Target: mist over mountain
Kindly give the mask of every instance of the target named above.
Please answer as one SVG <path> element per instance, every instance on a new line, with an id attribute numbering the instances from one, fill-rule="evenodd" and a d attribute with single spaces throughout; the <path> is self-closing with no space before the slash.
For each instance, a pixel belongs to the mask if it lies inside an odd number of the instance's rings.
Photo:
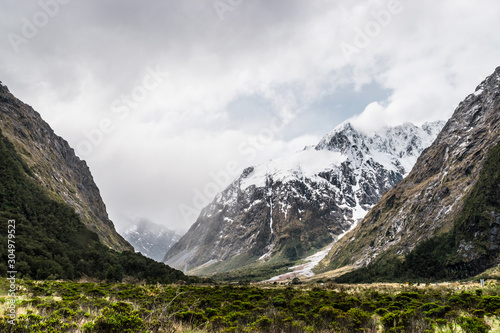
<path id="1" fill-rule="evenodd" d="M 178 233 L 156 223 L 146 220 L 140 220 L 137 224 L 133 224 L 127 227 L 126 229 L 122 234 L 125 239 L 133 246 L 136 252 L 139 252 L 146 256 L 159 262 L 164 258 L 165 254 L 181 237 Z"/>

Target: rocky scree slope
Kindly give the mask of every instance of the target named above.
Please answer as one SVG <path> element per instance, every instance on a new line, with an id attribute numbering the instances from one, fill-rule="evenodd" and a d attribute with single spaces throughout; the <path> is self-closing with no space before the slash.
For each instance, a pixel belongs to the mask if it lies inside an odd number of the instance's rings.
<path id="1" fill-rule="evenodd" d="M 500 246 L 500 197 L 499 162 L 500 122 L 500 66 L 494 73 L 479 85 L 474 93 L 470 95 L 460 104 L 435 141 L 419 158 L 411 173 L 403 181 L 386 193 L 355 228 L 334 246 L 318 271 L 333 269 L 349 265 L 360 267 L 378 264 L 378 273 L 383 275 L 388 272 L 382 272 L 383 263 L 396 261 L 401 269 L 405 268 L 409 274 L 415 277 L 435 277 L 437 272 L 446 272 L 445 278 L 455 278 L 475 274 L 498 262 L 498 250 Z M 417 266 L 422 268 L 422 272 L 417 272 Z"/>
<path id="2" fill-rule="evenodd" d="M 195 224 L 166 254 L 164 262 L 173 267 L 195 274 L 205 274 L 227 271 L 254 263 L 260 264 L 269 261 L 294 261 L 324 247 L 354 226 L 386 191 L 402 180 L 409 172 L 423 149 L 431 144 L 444 123 L 436 122 L 418 127 L 409 123 L 368 134 L 358 130 L 351 123 L 343 123 L 328 134 L 315 146 L 309 147 L 292 155 L 270 161 L 264 164 L 245 169 L 239 177 L 214 199 L 212 203 L 203 209 Z"/>
<path id="3" fill-rule="evenodd" d="M 5 85 L 0 84 L 0 128 L 5 136 L 10 140 L 36 177 L 51 194 L 56 199 L 67 204 L 75 209 L 84 224 L 92 231 L 96 232 L 101 242 L 116 251 L 132 251 L 133 247 L 121 236 L 117 233 L 112 222 L 108 217 L 105 206 L 100 195 L 99 191 L 85 162 L 79 159 L 65 140 L 58 136 L 54 132 L 36 111 L 13 96 Z"/>

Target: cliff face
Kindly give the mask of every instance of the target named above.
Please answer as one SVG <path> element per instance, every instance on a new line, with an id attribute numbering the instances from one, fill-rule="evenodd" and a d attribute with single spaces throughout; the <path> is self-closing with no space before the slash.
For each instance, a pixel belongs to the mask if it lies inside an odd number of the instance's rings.
<path id="1" fill-rule="evenodd" d="M 261 264 L 270 261 L 293 261 L 307 256 L 311 251 L 318 250 L 332 242 L 355 225 L 386 191 L 399 182 L 409 171 L 424 148 L 430 145 L 443 124 L 439 123 L 427 124 L 421 128 L 410 124 L 384 129 L 374 134 L 361 133 L 349 123 L 344 123 L 325 136 L 315 147 L 309 147 L 297 153 L 270 161 L 264 164 L 248 168 L 226 189 L 217 196 L 211 204 L 203 209 L 195 224 L 169 251 L 164 260 L 170 266 L 197 274 L 226 271 L 254 263 Z"/>
<path id="2" fill-rule="evenodd" d="M 498 237 L 500 209 L 498 194 L 500 190 L 500 184 L 494 173 L 498 174 L 499 165 L 484 168 L 486 159 L 495 160 L 494 151 L 500 141 L 500 66 L 494 73 L 479 85 L 474 93 L 470 95 L 460 104 L 435 141 L 419 158 L 411 173 L 401 182 L 385 194 L 353 231 L 335 245 L 323 262 L 323 270 L 350 265 L 362 267 L 375 262 L 382 256 L 400 258 L 413 250 L 424 241 L 442 235 L 450 235 L 449 257 L 464 263 L 485 257 L 489 252 L 499 248 L 500 241 Z M 481 180 L 486 179 L 492 183 L 488 191 Z M 481 195 L 484 199 L 478 200 Z"/>
<path id="3" fill-rule="evenodd" d="M 133 250 L 132 246 L 117 233 L 113 224 L 109 219 L 99 191 L 85 162 L 79 159 L 65 140 L 58 136 L 54 132 L 36 111 L 13 96 L 6 87 L 0 84 L 0 128 L 4 134 L 14 145 L 16 149 L 28 165 L 36 177 L 55 198 L 72 206 L 80 216 L 83 223 L 92 231 L 97 233 L 101 242 L 116 251 Z"/>

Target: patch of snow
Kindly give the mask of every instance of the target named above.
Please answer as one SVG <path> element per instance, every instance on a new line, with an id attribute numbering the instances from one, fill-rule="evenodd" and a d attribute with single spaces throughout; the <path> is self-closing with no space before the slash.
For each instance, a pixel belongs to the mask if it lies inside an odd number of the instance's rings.
<path id="1" fill-rule="evenodd" d="M 269 249 L 268 252 L 267 252 L 258 259 L 260 261 L 270 256 L 272 252 L 272 251 L 274 248 L 274 243 L 271 243 L 270 247 L 269 245 Z"/>
<path id="2" fill-rule="evenodd" d="M 273 233 L 273 207 L 272 194 L 272 190 L 270 187 L 268 194 L 270 198 L 269 200 L 270 210 L 270 228 L 271 236 Z"/>
<path id="3" fill-rule="evenodd" d="M 293 271 L 288 273 L 273 277 L 270 279 L 262 282 L 271 282 L 278 281 L 295 278 L 296 277 L 303 276 L 310 277 L 315 275 L 312 269 L 319 264 L 320 261 L 324 259 L 331 249 L 335 243 L 335 241 L 328 245 L 328 246 L 316 253 L 304 259 L 306 263 L 296 266 L 291 267 L 288 269 Z"/>
<path id="4" fill-rule="evenodd" d="M 311 178 L 321 172 L 330 170 L 334 167 L 346 161 L 347 157 L 339 152 L 335 152 L 326 150 L 317 150 L 307 149 L 291 155 L 269 161 L 269 162 L 256 166 L 252 172 L 247 177 L 242 179 L 240 183 L 240 187 L 242 191 L 253 185 L 257 187 L 265 187 L 267 178 L 271 177 L 275 181 L 281 181 L 283 182 L 295 179 L 302 180 L 306 178 Z"/>
<path id="5" fill-rule="evenodd" d="M 256 205 L 261 203 L 263 201 L 259 199 L 257 200 L 256 200 L 252 202 L 251 203 L 248 207 L 244 209 L 244 212 L 247 212 Z"/>
<path id="6" fill-rule="evenodd" d="M 334 244 L 342 238 L 355 227 L 358 223 L 353 223 L 349 229 L 336 237 L 336 239 L 326 247 L 312 255 L 304 259 L 305 263 L 300 265 L 294 266 L 289 268 L 292 272 L 287 273 L 276 276 L 262 282 L 271 282 L 280 281 L 302 276 L 311 277 L 315 275 L 313 270 L 328 254 L 332 248 Z"/>

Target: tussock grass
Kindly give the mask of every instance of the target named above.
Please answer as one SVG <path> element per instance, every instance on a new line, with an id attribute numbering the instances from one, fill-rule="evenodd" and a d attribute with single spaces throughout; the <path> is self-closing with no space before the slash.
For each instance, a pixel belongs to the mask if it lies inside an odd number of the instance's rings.
<path id="1" fill-rule="evenodd" d="M 181 332 L 186 333 L 241 332 L 269 333 L 336 332 L 344 333 L 357 332 L 500 332 L 500 289 L 495 281 L 487 281 L 485 289 L 476 283 L 445 283 L 437 285 L 374 284 L 347 285 L 331 283 L 289 286 L 261 285 L 167 285 L 161 284 L 51 281 L 32 281 L 20 280 L 15 325 L 10 325 L 5 314 L 5 295 L 0 298 L 0 332 Z"/>

